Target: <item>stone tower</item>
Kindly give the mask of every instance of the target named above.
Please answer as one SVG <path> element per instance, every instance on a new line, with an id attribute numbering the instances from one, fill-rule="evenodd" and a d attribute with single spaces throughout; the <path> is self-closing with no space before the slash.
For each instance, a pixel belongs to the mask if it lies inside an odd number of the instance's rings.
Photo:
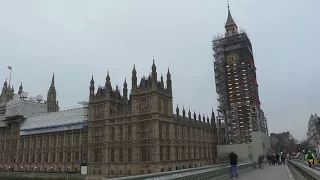
<path id="1" fill-rule="evenodd" d="M 171 75 L 168 68 L 167 79 L 167 85 L 164 89 L 163 78 L 161 75 L 161 82 L 157 81 L 157 74 L 155 62 L 153 60 L 152 68 L 151 66 L 152 71 L 148 78 L 144 77 L 141 78 L 140 85 L 137 85 L 136 69 L 134 68 L 132 74 L 132 115 L 139 115 L 147 113 L 154 114 L 164 115 L 172 117 L 173 113 L 172 111 L 173 107 L 172 102 L 172 88 Z"/>
<path id="2" fill-rule="evenodd" d="M 24 92 L 23 91 L 22 81 L 21 84 L 19 88 L 18 94 L 20 95 Z"/>
<path id="3" fill-rule="evenodd" d="M 260 131 L 268 133 L 266 118 L 262 115 L 261 110 L 258 89 L 258 85 L 256 77 L 256 70 L 254 57 L 251 43 L 249 38 L 244 31 L 239 31 L 237 26 L 231 14 L 229 6 L 228 7 L 228 16 L 225 25 L 225 36 L 217 36 L 213 41 L 212 49 L 213 49 L 216 91 L 218 95 L 218 108 L 217 123 L 219 126 L 222 122 L 226 122 L 224 128 L 223 126 L 219 127 L 219 144 L 241 144 L 248 141 L 248 139 L 252 140 L 251 132 Z"/>
<path id="4" fill-rule="evenodd" d="M 54 75 L 53 73 L 52 82 L 51 80 L 51 85 L 48 91 L 47 99 L 46 104 L 47 102 L 47 112 L 55 112 L 59 111 L 59 107 L 58 102 L 56 99 L 56 95 L 57 95 L 55 87 Z"/>
<path id="5" fill-rule="evenodd" d="M 14 90 L 13 85 L 10 89 L 10 84 L 9 86 L 6 79 L 3 85 L 2 91 L 0 95 L 0 103 L 6 104 L 8 102 L 13 99 L 14 94 Z"/>

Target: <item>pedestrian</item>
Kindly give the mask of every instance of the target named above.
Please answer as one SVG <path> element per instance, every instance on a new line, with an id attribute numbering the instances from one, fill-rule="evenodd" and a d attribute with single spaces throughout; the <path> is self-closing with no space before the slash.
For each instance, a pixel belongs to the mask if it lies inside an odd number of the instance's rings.
<path id="1" fill-rule="evenodd" d="M 285 155 L 281 154 L 281 164 L 284 164 L 285 166 Z"/>
<path id="2" fill-rule="evenodd" d="M 313 153 L 314 158 L 313 165 L 314 166 L 318 164 L 318 159 L 316 150 L 314 150 Z"/>
<path id="3" fill-rule="evenodd" d="M 312 168 L 313 166 L 314 161 L 315 157 L 311 151 L 309 151 L 307 155 L 306 153 L 305 159 L 309 160 L 308 161 L 309 167 Z"/>
<path id="4" fill-rule="evenodd" d="M 278 164 L 279 166 L 280 164 L 280 156 L 277 152 L 276 157 L 276 161 Z"/>
<path id="5" fill-rule="evenodd" d="M 276 162 L 276 158 L 275 154 L 272 154 L 272 165 L 275 166 Z"/>
<path id="6" fill-rule="evenodd" d="M 258 162 L 260 170 L 261 169 L 263 169 L 263 158 L 264 160 L 263 155 L 260 155 L 258 158 Z"/>
<path id="7" fill-rule="evenodd" d="M 231 178 L 238 178 L 238 172 L 237 163 L 237 159 L 238 157 L 236 153 L 233 152 L 232 151 L 229 155 L 230 164 L 231 168 L 230 170 Z"/>
<path id="8" fill-rule="evenodd" d="M 272 164 L 272 154 L 270 153 L 268 154 L 267 155 L 267 159 L 269 162 L 269 166 L 273 165 Z"/>

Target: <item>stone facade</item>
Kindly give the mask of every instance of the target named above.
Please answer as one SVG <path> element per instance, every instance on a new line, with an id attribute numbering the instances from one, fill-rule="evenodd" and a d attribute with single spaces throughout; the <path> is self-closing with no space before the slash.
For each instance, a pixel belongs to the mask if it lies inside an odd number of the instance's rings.
<path id="1" fill-rule="evenodd" d="M 85 144 L 87 136 L 86 130 L 77 130 L 37 134 L 21 136 L 19 134 L 19 123 L 11 123 L 6 127 L 0 127 L 0 171 L 12 171 L 35 172 L 71 172 L 80 173 L 80 163 L 77 163 L 78 160 L 84 159 L 86 152 L 86 144 Z"/>
<path id="2" fill-rule="evenodd" d="M 2 104 L 2 110 L 0 114 L 0 171 L 43 172 L 69 172 L 80 173 L 80 169 L 81 163 L 86 165 L 87 153 L 87 128 L 81 125 L 69 124 L 62 121 L 72 121 L 72 116 L 77 117 L 73 115 L 87 111 L 81 109 L 61 111 L 58 113 L 59 107 L 56 100 L 56 94 L 53 77 L 48 95 L 47 101 L 43 103 L 20 99 L 14 99 L 14 92 L 13 87 L 10 88 L 5 81 L 1 96 L 0 104 Z M 21 83 L 18 94 L 22 94 L 23 88 Z"/>
<path id="3" fill-rule="evenodd" d="M 141 78 L 140 84 L 137 83 L 137 73 L 134 66 L 132 73 L 132 89 L 129 95 L 126 79 L 123 85 L 122 94 L 118 87 L 112 89 L 109 73 L 108 73 L 104 87 L 99 87 L 96 92 L 93 77 L 91 77 L 88 106 L 69 110 L 60 111 L 53 76 L 46 101 L 42 103 L 26 100 L 17 95 L 5 84 L 1 97 L 5 105 L 0 116 L 0 171 L 46 172 L 63 172 L 80 173 L 81 165 L 88 165 L 88 178 L 116 177 L 160 172 L 209 165 L 216 162 L 216 125 L 213 111 L 210 119 L 202 115 L 185 111 L 177 106 L 175 114 L 173 112 L 171 75 L 168 69 L 166 82 L 162 76 L 158 82 L 156 67 L 153 61 L 151 76 Z M 21 83 L 18 94 L 23 94 L 23 88 Z"/>
<path id="4" fill-rule="evenodd" d="M 193 118 L 189 109 L 188 116 L 183 108 L 181 116 L 179 113 L 179 107 L 176 108 L 176 114 L 173 114 L 171 74 L 168 69 L 167 76 L 166 87 L 162 75 L 158 82 L 156 67 L 154 61 L 152 67 L 152 71 L 148 78 L 142 77 L 139 86 L 137 83 L 137 73 L 134 66 L 132 73 L 132 89 L 129 97 L 126 79 L 124 82 L 122 96 L 118 87 L 112 89 L 109 73 L 106 78 L 105 87 L 99 87 L 96 93 L 93 77 L 90 83 L 88 133 L 88 173 L 90 177 L 114 177 L 152 173 L 181 169 L 213 164 L 216 158 L 216 139 L 215 139 L 216 127 L 213 112 L 210 120 L 199 114 L 197 120 L 197 116 L 194 112 Z"/>

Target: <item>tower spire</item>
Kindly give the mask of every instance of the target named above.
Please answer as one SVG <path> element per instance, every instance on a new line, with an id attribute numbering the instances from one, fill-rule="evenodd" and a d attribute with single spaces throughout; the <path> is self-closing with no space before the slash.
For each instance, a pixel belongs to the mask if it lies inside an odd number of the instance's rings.
<path id="1" fill-rule="evenodd" d="M 24 92 L 23 91 L 22 81 L 21 84 L 19 88 L 18 94 L 20 95 Z"/>
<path id="2" fill-rule="evenodd" d="M 51 83 L 51 87 L 54 87 L 54 82 L 55 84 L 54 77 L 54 72 L 53 74 Z"/>
<path id="3" fill-rule="evenodd" d="M 225 26 L 226 32 L 226 36 L 231 36 L 239 33 L 238 32 L 237 26 L 231 14 L 230 6 L 229 4 L 229 0 L 228 3 L 228 15 L 227 20 Z"/>
<path id="4" fill-rule="evenodd" d="M 56 100 L 57 94 L 56 89 L 55 86 L 54 72 L 53 74 L 51 84 L 51 85 L 48 91 L 47 98 L 47 111 L 50 112 L 54 112 L 59 111 L 59 107 L 57 99 Z"/>

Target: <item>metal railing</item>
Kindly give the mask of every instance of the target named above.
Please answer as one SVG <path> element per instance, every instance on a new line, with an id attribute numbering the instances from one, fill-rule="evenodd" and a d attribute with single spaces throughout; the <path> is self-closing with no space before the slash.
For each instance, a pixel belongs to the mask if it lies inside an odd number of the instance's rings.
<path id="1" fill-rule="evenodd" d="M 179 180 L 199 180 L 197 179 L 206 180 L 225 180 L 230 178 L 230 165 L 228 164 L 222 164 L 220 165 L 216 165 L 208 166 L 179 170 L 164 172 L 149 174 L 132 176 L 117 178 L 113 179 L 115 180 L 170 180 L 174 179 Z M 244 174 L 254 169 L 256 165 L 255 166 L 255 162 L 248 162 L 246 163 L 242 163 L 238 164 L 238 168 L 239 174 Z"/>
<path id="2" fill-rule="evenodd" d="M 296 180 L 320 180 L 320 172 L 319 170 L 308 167 L 307 165 L 298 160 L 288 160 L 287 163 L 288 167 L 290 170 L 292 174 Z"/>

